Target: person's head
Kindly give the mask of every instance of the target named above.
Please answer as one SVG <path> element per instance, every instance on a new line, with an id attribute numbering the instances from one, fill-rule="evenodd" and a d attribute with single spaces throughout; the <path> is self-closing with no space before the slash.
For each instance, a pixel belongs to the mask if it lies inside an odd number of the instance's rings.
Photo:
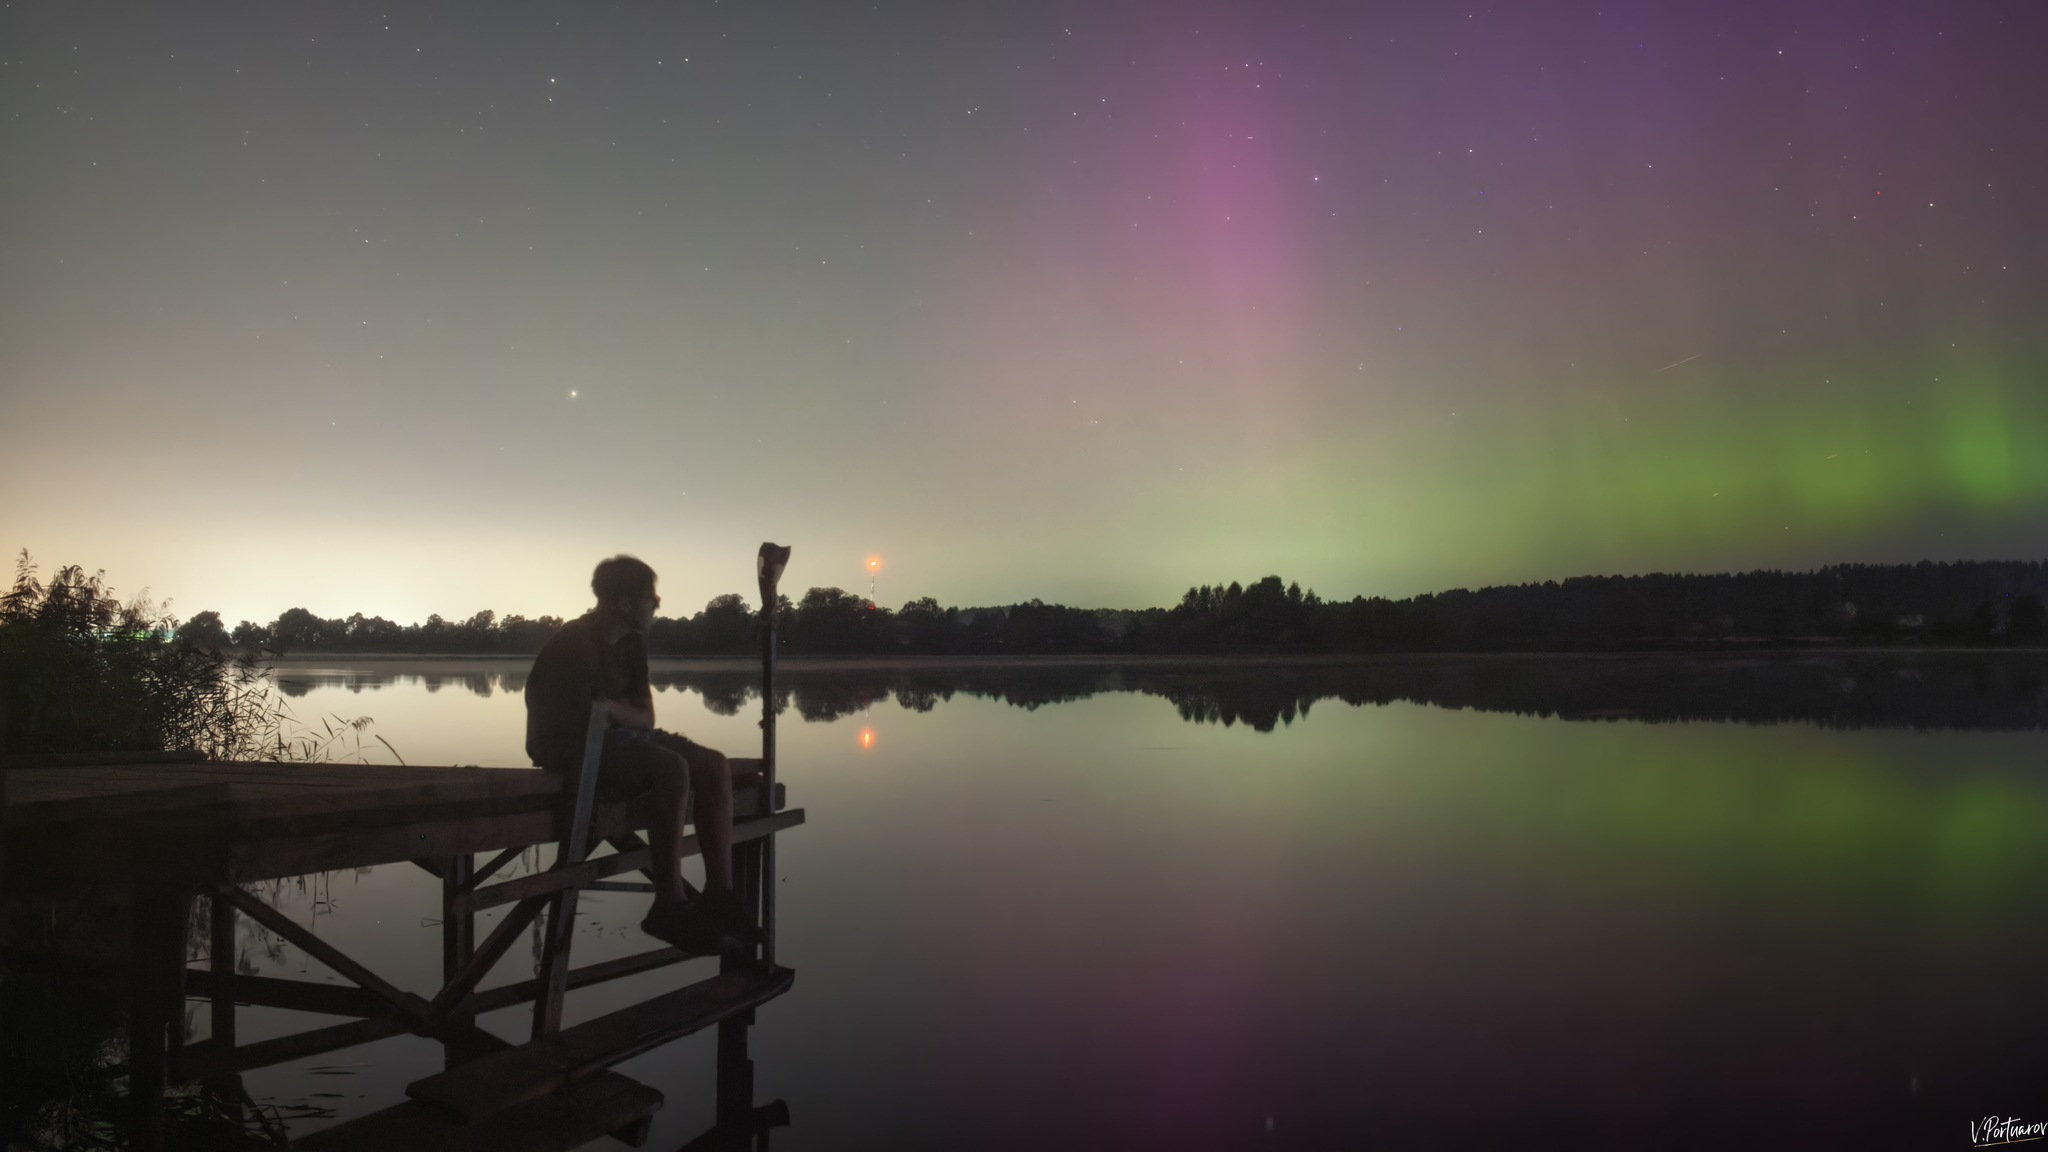
<path id="1" fill-rule="evenodd" d="M 599 612 L 632 631 L 644 631 L 651 623 L 660 602 L 656 590 L 656 574 L 650 566 L 635 557 L 622 554 L 599 562 L 593 573 L 592 589 L 597 599 Z"/>

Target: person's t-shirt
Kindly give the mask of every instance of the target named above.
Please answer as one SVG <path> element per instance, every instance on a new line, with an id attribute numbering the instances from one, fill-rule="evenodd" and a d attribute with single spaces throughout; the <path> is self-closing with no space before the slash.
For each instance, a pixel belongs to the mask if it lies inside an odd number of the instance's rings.
<path id="1" fill-rule="evenodd" d="M 566 623 L 537 654 L 524 691 L 527 714 L 526 752 L 536 766 L 567 771 L 580 764 L 592 701 L 601 698 L 651 706 L 651 698 L 644 641 L 638 633 L 628 632 L 613 645 L 603 643 L 603 628 L 593 612 Z"/>

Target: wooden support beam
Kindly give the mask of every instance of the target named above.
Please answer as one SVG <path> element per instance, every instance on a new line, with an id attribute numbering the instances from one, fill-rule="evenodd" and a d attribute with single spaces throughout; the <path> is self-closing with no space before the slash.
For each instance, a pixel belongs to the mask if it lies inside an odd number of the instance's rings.
<path id="1" fill-rule="evenodd" d="M 583 886 L 592 881 L 631 871 L 644 871 L 649 864 L 648 848 L 641 847 L 587 860 L 573 866 L 556 868 L 473 890 L 459 899 L 459 905 L 475 911 L 560 890 L 571 885 Z M 790 809 L 770 816 L 735 822 L 734 843 L 744 843 L 802 824 L 805 818 L 804 809 Z M 686 858 L 701 851 L 698 838 L 692 834 L 681 840 L 681 856 Z"/>
<path id="2" fill-rule="evenodd" d="M 444 874 L 440 863 L 430 859 L 416 857 L 412 861 L 416 866 L 425 871 L 437 879 L 441 879 Z"/>
<path id="3" fill-rule="evenodd" d="M 229 1049 L 210 1041 L 192 1045 L 185 1054 L 184 1072 L 193 1079 L 205 1079 L 246 1071 L 326 1053 L 406 1033 L 414 1029 L 414 1022 L 387 1015 L 362 1019 L 292 1034 Z"/>
<path id="4" fill-rule="evenodd" d="M 392 985 L 291 919 L 235 885 L 220 885 L 214 890 L 241 911 L 308 953 L 362 988 L 379 996 L 404 1015 L 423 1020 L 429 1016 L 429 1005 L 425 1000 Z"/>
<path id="5" fill-rule="evenodd" d="M 234 906 L 216 896 L 209 896 L 209 971 L 206 975 L 211 978 L 210 1030 L 212 1038 L 231 1048 L 236 1044 L 236 1003 L 232 986 L 237 955 Z M 188 987 L 195 983 L 188 973 Z M 200 991 L 207 991 L 205 983 L 200 983 Z"/>
<path id="6" fill-rule="evenodd" d="M 544 896 L 523 900 L 511 909 L 478 949 L 455 979 L 448 981 L 430 1004 L 430 1018 L 437 1020 L 454 1015 L 451 1011 L 468 996 L 475 986 L 503 956 L 519 933 L 529 926 L 548 901 Z"/>
<path id="7" fill-rule="evenodd" d="M 540 978 L 542 987 L 536 999 L 531 1035 L 536 1040 L 559 1031 L 578 902 L 578 886 L 572 882 L 559 887 L 552 897 L 544 939 Z M 605 740 L 610 727 L 610 701 L 593 701 L 587 723 L 584 751 L 569 812 L 567 834 L 562 838 L 553 871 L 558 874 L 574 870 L 587 856 L 592 836 L 591 824 Z"/>
<path id="8" fill-rule="evenodd" d="M 518 857 L 532 845 L 518 845 L 506 848 L 495 856 L 482 867 L 476 870 L 457 888 L 460 893 L 470 892 L 511 861 Z"/>
<path id="9" fill-rule="evenodd" d="M 623 853 L 635 850 L 647 849 L 649 845 L 637 833 L 628 831 L 614 836 L 607 837 L 607 842 L 613 846 L 616 852 Z M 655 877 L 651 867 L 644 867 L 639 870 L 648 882 L 652 883 Z"/>
<path id="10" fill-rule="evenodd" d="M 216 1010 L 224 1003 L 228 1005 L 245 1004 L 348 1017 L 370 1017 L 391 1014 L 391 1005 L 381 997 L 364 989 L 303 981 L 194 969 L 187 972 L 188 993 L 211 997 Z M 214 1037 L 233 1043 L 233 1028 L 223 1031 L 216 1025 Z"/>
<path id="11" fill-rule="evenodd" d="M 241 1072 L 326 1053 L 420 1029 L 419 1023 L 382 1010 L 382 1002 L 364 991 L 269 978 L 236 977 L 236 989 L 246 1003 L 322 1013 L 371 1007 L 377 1014 L 361 1019 L 232 1048 L 211 1040 L 187 1047 L 183 1071 L 194 1080 Z M 513 1007 L 533 999 L 541 984 L 535 979 L 469 994 L 447 1021 L 435 1027 L 435 1036 L 464 1050 L 467 1059 L 511 1046 L 502 1040 L 478 1041 L 490 1035 L 462 1022 L 481 1013 Z M 566 986 L 572 990 L 680 963 L 693 957 L 667 947 L 571 970 Z M 211 990 L 211 973 L 195 969 L 188 975 L 200 991 Z"/>
<path id="12" fill-rule="evenodd" d="M 566 987 L 571 990 L 676 964 L 696 957 L 672 947 L 666 947 L 570 970 Z M 453 1015 L 467 1017 L 523 1003 L 534 998 L 541 989 L 540 981 L 535 979 L 498 987 L 471 994 Z"/>
<path id="13" fill-rule="evenodd" d="M 648 863 L 646 849 L 622 853 L 590 859 L 571 866 L 560 866 L 475 890 L 457 899 L 457 906 L 475 911 L 535 896 L 542 896 L 587 883 L 593 880 L 639 869 Z"/>

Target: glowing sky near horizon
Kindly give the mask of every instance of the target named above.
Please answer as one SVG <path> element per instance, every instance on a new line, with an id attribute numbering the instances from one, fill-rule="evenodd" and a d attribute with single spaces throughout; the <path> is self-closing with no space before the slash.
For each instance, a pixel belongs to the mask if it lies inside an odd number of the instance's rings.
<path id="1" fill-rule="evenodd" d="M 106 570 L 116 586 L 260 621 L 296 604 L 327 614 L 575 613 L 597 556 L 630 550 L 661 569 L 666 612 L 750 586 L 759 540 L 796 546 L 784 587 L 863 587 L 872 555 L 881 602 L 1157 604 L 1192 584 L 1280 574 L 1339 598 L 1605 572 L 1730 569 L 1930 558 L 2036 558 L 2048 551 L 2048 361 L 2043 329 L 2048 77 L 2034 61 L 2048 18 L 2027 4 L 1212 4 L 674 4 L 0 8 L 0 473 L 9 496 L 0 545 Z"/>

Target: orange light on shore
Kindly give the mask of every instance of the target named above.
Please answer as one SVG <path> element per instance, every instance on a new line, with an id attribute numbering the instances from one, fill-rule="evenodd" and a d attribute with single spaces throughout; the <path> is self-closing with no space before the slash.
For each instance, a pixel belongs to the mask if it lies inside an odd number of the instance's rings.
<path id="1" fill-rule="evenodd" d="M 858 738 L 861 745 L 864 749 L 872 747 L 875 737 L 873 730 L 869 728 L 861 731 Z"/>

